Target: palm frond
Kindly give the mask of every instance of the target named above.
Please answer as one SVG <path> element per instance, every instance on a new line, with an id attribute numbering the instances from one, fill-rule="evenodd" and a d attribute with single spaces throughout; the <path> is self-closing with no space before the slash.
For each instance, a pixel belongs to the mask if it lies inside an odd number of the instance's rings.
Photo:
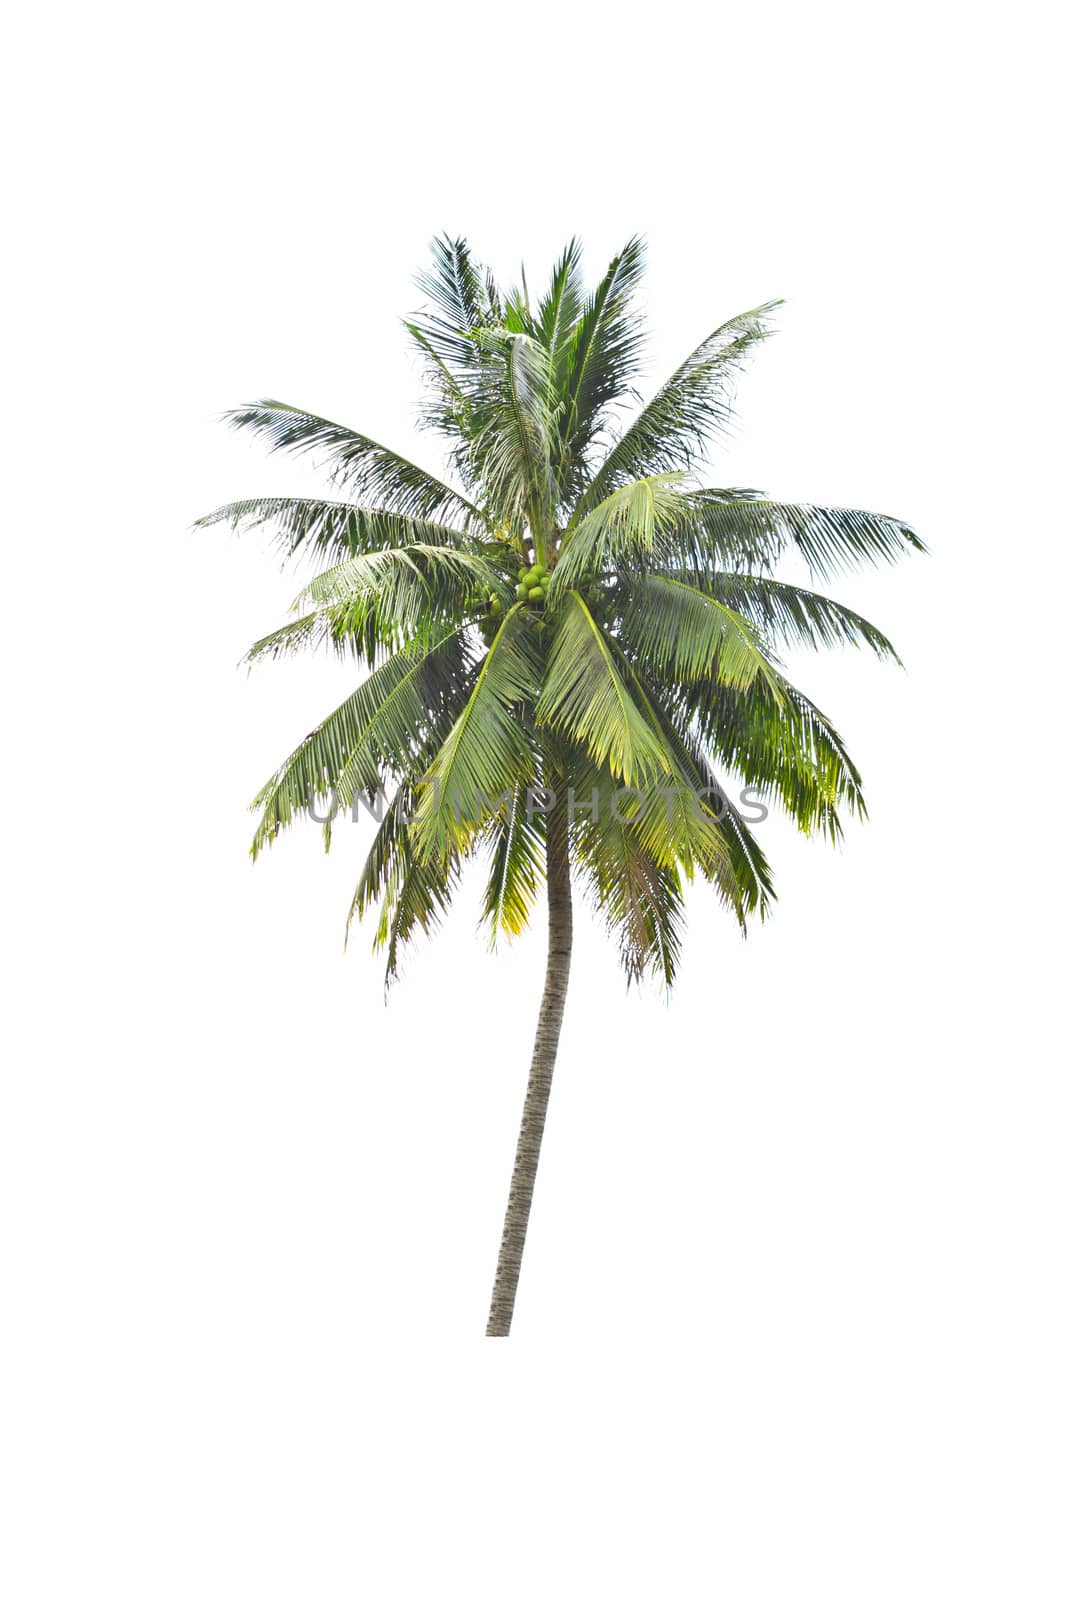
<path id="1" fill-rule="evenodd" d="M 193 527 L 202 528 L 225 523 L 239 534 L 265 525 L 274 529 L 274 542 L 286 561 L 301 551 L 338 558 L 411 544 L 462 546 L 466 535 L 450 526 L 421 517 L 402 516 L 386 509 L 304 497 L 262 497 L 227 503 L 197 520 Z"/>
<path id="2" fill-rule="evenodd" d="M 240 664 L 249 666 L 266 658 L 276 659 L 306 650 L 314 650 L 328 643 L 339 655 L 374 656 L 375 645 L 368 639 L 366 629 L 361 631 L 352 627 L 348 608 L 341 605 L 314 609 L 256 641 L 246 652 Z"/>
<path id="3" fill-rule="evenodd" d="M 813 574 L 824 580 L 842 572 L 882 561 L 892 563 L 910 551 L 924 552 L 926 547 L 908 523 L 892 517 L 846 508 L 786 503 L 757 498 L 724 497 L 722 491 L 695 491 L 689 496 L 691 516 L 682 520 L 683 534 L 675 545 L 681 563 L 719 568 L 753 567 L 767 571 L 791 545 L 799 551 Z"/>
<path id="4" fill-rule="evenodd" d="M 669 741 L 681 781 L 703 800 L 707 810 L 714 818 L 729 857 L 730 873 L 724 877 L 717 851 L 708 860 L 701 851 L 696 851 L 696 860 L 704 875 L 738 916 L 744 929 L 746 915 L 755 913 L 764 919 L 775 896 L 770 866 L 740 810 L 732 801 L 699 742 L 685 726 L 681 726 L 652 687 L 642 679 L 642 688 Z"/>
<path id="5" fill-rule="evenodd" d="M 645 722 L 616 664 L 608 642 L 595 621 L 584 599 L 575 591 L 566 592 L 550 651 L 544 684 L 537 708 L 537 723 L 555 729 L 588 749 L 596 761 L 604 764 L 628 786 L 669 770 L 669 761 L 653 729 Z"/>
<path id="6" fill-rule="evenodd" d="M 416 286 L 427 296 L 431 309 L 410 319 L 408 327 L 418 335 L 418 344 L 447 370 L 479 365 L 480 356 L 474 336 L 500 320 L 483 272 L 475 262 L 466 240 L 442 235 L 431 242 L 431 268 L 416 275 Z"/>
<path id="7" fill-rule="evenodd" d="M 557 392 L 561 392 L 571 340 L 582 311 L 581 246 L 577 239 L 571 239 L 554 267 L 548 291 L 539 304 L 535 322 L 536 336 L 548 354 L 557 386 Z"/>
<path id="8" fill-rule="evenodd" d="M 673 529 L 686 514 L 687 500 L 680 488 L 684 475 L 673 471 L 628 483 L 603 499 L 564 533 L 554 576 L 556 594 L 615 565 L 646 562 L 659 555 L 669 554 Z"/>
<path id="9" fill-rule="evenodd" d="M 345 943 L 347 947 L 353 923 L 364 918 L 372 905 L 381 898 L 386 889 L 390 875 L 404 846 L 404 839 L 415 805 L 414 790 L 409 779 L 398 786 L 392 799 L 384 809 L 354 891 L 345 926 Z"/>
<path id="10" fill-rule="evenodd" d="M 432 933 L 449 904 L 458 876 L 457 863 L 453 860 L 445 862 L 425 860 L 416 853 L 406 835 L 403 850 L 392 874 L 385 894 L 375 940 L 375 945 L 386 950 L 386 989 L 400 975 L 400 948 L 411 941 L 417 931 Z"/>
<path id="11" fill-rule="evenodd" d="M 546 551 L 546 536 L 553 517 L 556 492 L 553 463 L 556 452 L 557 413 L 551 362 L 548 352 L 537 340 L 522 332 L 503 332 L 483 335 L 478 341 L 483 353 L 483 368 L 479 390 L 471 399 L 470 437 L 461 455 L 465 472 L 477 479 L 496 515 L 517 526 L 528 523 L 542 558 Z"/>
<path id="12" fill-rule="evenodd" d="M 367 552 L 350 558 L 318 574 L 299 591 L 293 608 L 308 603 L 318 604 L 359 599 L 401 584 L 415 583 L 424 604 L 460 604 L 472 595 L 488 591 L 506 592 L 506 582 L 499 568 L 478 552 L 445 546 L 415 544 Z"/>
<path id="13" fill-rule="evenodd" d="M 498 807 L 500 796 L 533 779 L 536 768 L 533 741 L 516 710 L 537 695 L 538 680 L 533 631 L 522 605 L 514 605 L 505 616 L 488 649 L 467 696 L 423 778 L 412 830 L 421 855 L 467 850 L 481 825 Z"/>
<path id="14" fill-rule="evenodd" d="M 576 872 L 610 932 L 615 936 L 628 985 L 641 980 L 650 971 L 659 973 L 668 989 L 676 979 L 684 929 L 684 910 L 681 883 L 677 867 L 660 865 L 640 844 L 632 829 L 620 824 L 585 830 L 576 848 Z"/>
<path id="15" fill-rule="evenodd" d="M 753 625 L 745 617 L 709 593 L 675 577 L 659 573 L 627 576 L 620 614 L 620 639 L 638 662 L 649 663 L 659 675 L 672 682 L 689 682 L 711 676 L 722 683 L 746 691 L 758 678 L 774 697 L 780 695 L 778 664 Z"/>
<path id="16" fill-rule="evenodd" d="M 712 572 L 705 576 L 699 573 L 685 574 L 685 581 L 694 587 L 710 593 L 732 610 L 787 646 L 867 645 L 878 658 L 901 662 L 887 635 L 855 611 L 821 594 L 760 575 Z"/>
<path id="17" fill-rule="evenodd" d="M 820 833 L 836 841 L 842 832 L 842 810 L 863 818 L 866 814 L 860 774 L 834 724 L 814 703 L 793 685 L 785 682 L 781 699 L 774 699 L 757 683 L 746 693 L 707 679 L 700 683 L 662 687 L 664 698 L 688 724 L 706 749 L 716 753 L 721 761 L 761 795 L 775 798 L 802 833 Z"/>
<path id="18" fill-rule="evenodd" d="M 507 595 L 507 582 L 498 567 L 481 555 L 451 547 L 411 545 L 403 548 L 374 551 L 353 557 L 317 575 L 298 593 L 292 608 L 311 607 L 332 617 L 335 636 L 347 636 L 359 653 L 371 660 L 381 643 L 391 647 L 407 639 L 418 637 L 435 623 L 458 620 L 486 595 Z"/>
<path id="19" fill-rule="evenodd" d="M 723 792 L 717 783 L 701 776 L 648 682 L 632 663 L 621 658 L 620 665 L 647 722 L 654 727 L 668 758 L 670 783 L 645 789 L 634 829 L 657 861 L 666 867 L 676 861 L 688 879 L 698 868 L 744 927 L 746 910 L 755 907 L 744 886 L 749 874 L 745 862 L 740 880 L 734 866 L 736 852 L 730 830 L 724 826 Z"/>
<path id="20" fill-rule="evenodd" d="M 769 316 L 783 302 L 774 300 L 731 319 L 702 341 L 630 423 L 608 451 L 582 496 L 580 509 L 593 504 L 626 480 L 679 469 L 688 472 L 694 463 L 705 459 L 710 439 L 726 434 L 732 413 L 733 381 L 754 346 L 770 335 Z"/>
<path id="21" fill-rule="evenodd" d="M 729 851 L 717 817 L 675 756 L 666 730 L 661 728 L 643 685 L 630 674 L 631 687 L 648 720 L 662 733 L 667 755 L 667 770 L 638 786 L 621 785 L 606 763 L 596 761 L 584 748 L 572 747 L 567 761 L 568 803 L 575 840 L 593 850 L 597 834 L 603 829 L 612 836 L 621 828 L 650 860 L 665 869 L 677 870 L 689 881 L 697 871 L 724 887 L 726 897 L 737 907 L 740 903 L 737 887 L 733 882 Z"/>
<path id="22" fill-rule="evenodd" d="M 644 244 L 639 238 L 631 238 L 610 264 L 603 278 L 588 297 L 574 329 L 564 384 L 565 406 L 560 438 L 576 481 L 589 476 L 584 457 L 604 423 L 606 408 L 624 397 L 637 368 L 642 344 L 642 325 L 631 309 L 633 296 L 644 269 Z"/>
<path id="23" fill-rule="evenodd" d="M 527 805 L 525 791 L 517 786 L 511 793 L 501 815 L 491 822 L 492 861 L 489 880 L 484 894 L 482 920 L 488 927 L 491 944 L 495 945 L 502 935 L 511 938 L 525 931 L 545 875 L 545 813 Z"/>
<path id="24" fill-rule="evenodd" d="M 420 931 L 428 935 L 436 928 L 444 911 L 448 908 L 459 874 L 457 861 L 422 860 L 414 849 L 408 824 L 415 798 L 410 784 L 403 784 L 386 810 L 355 890 L 346 925 L 346 946 L 353 919 L 364 917 L 376 901 L 380 908 L 372 946 L 386 951 L 386 991 L 399 975 L 401 950 Z"/>
<path id="25" fill-rule="evenodd" d="M 486 363 L 480 339 L 493 331 L 502 332 L 506 320 L 489 275 L 474 262 L 466 241 L 445 236 L 432 242 L 432 268 L 415 279 L 429 299 L 429 308 L 407 321 L 406 328 L 426 361 L 427 396 L 420 405 L 423 426 L 453 440 L 452 465 L 469 489 L 477 482 L 468 462 L 471 435 Z"/>
<path id="26" fill-rule="evenodd" d="M 319 797 L 335 798 L 339 807 L 349 807 L 360 792 L 375 797 L 390 774 L 405 774 L 429 733 L 463 695 L 467 666 L 464 643 L 459 630 L 451 630 L 430 643 L 411 642 L 382 664 L 301 742 L 258 793 L 251 805 L 263 811 L 250 848 L 254 858 Z"/>
<path id="27" fill-rule="evenodd" d="M 311 413 L 275 400 L 264 399 L 226 413 L 226 419 L 235 429 L 252 431 L 266 440 L 269 448 L 299 454 L 316 451 L 329 466 L 331 480 L 386 510 L 406 516 L 434 519 L 444 516 L 466 524 L 480 521 L 479 509 L 457 491 L 422 468 L 373 439 Z"/>

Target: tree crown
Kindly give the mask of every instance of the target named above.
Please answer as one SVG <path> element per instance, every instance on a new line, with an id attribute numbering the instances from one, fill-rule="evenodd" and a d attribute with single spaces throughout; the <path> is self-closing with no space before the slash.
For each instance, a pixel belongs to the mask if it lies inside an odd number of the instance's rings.
<path id="1" fill-rule="evenodd" d="M 376 934 L 392 978 L 404 943 L 439 920 L 465 862 L 479 853 L 489 858 L 483 913 L 492 938 L 522 932 L 543 881 L 548 804 L 568 806 L 568 848 L 578 878 L 618 939 L 628 977 L 655 970 L 670 984 L 678 967 L 684 883 L 700 873 L 744 926 L 774 898 L 769 865 L 727 783 L 739 780 L 775 800 L 801 830 L 838 837 L 844 813 L 864 814 L 861 778 L 830 720 L 785 677 L 780 649 L 858 644 L 895 660 L 886 635 L 849 608 L 772 575 L 787 549 L 798 550 L 816 579 L 924 547 L 900 519 L 851 509 L 791 504 L 703 482 L 709 449 L 729 426 L 736 375 L 768 332 L 776 301 L 734 317 L 710 333 L 643 405 L 634 394 L 643 338 L 634 298 L 644 262 L 641 241 L 629 240 L 591 290 L 583 285 L 579 243 L 565 247 L 539 300 L 525 286 L 504 293 L 460 238 L 434 241 L 430 268 L 417 279 L 426 304 L 405 326 L 427 369 L 422 422 L 449 442 L 449 482 L 364 435 L 274 399 L 230 412 L 232 425 L 261 435 L 272 449 L 312 453 L 331 478 L 333 499 L 264 497 L 221 506 L 198 524 L 271 525 L 284 556 L 308 550 L 324 567 L 296 596 L 293 619 L 252 646 L 249 662 L 323 644 L 370 670 L 360 684 L 286 759 L 258 793 L 253 855 L 320 803 L 375 806 L 380 824 L 354 895 L 349 920 L 378 906 Z"/>

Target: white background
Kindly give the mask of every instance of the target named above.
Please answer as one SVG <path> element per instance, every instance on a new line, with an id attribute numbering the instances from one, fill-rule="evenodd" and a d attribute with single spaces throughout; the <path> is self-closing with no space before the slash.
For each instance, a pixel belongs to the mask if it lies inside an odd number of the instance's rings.
<path id="1" fill-rule="evenodd" d="M 9 1050 L 2 1126 L 5 1592 L 10 1598 L 482 1597 L 1062 1597 L 1064 1589 L 1064 1088 L 1059 1042 L 1062 341 L 1053 40 L 1032 5 L 653 9 L 338 6 L 43 7 L 8 40 L 8 372 L 4 780 Z M 891 633 L 906 673 L 847 654 L 794 667 L 847 733 L 867 782 L 872 818 L 839 852 L 766 823 L 781 902 L 748 941 L 699 893 L 676 995 L 627 993 L 612 952 L 584 918 L 512 1341 L 481 1337 L 541 981 L 543 928 L 494 958 L 475 931 L 477 883 L 385 1005 L 364 929 L 344 956 L 342 926 L 367 833 L 343 827 L 329 860 L 309 827 L 250 867 L 248 799 L 350 680 L 326 658 L 237 672 L 246 644 L 281 621 L 300 574 L 279 574 L 265 538 L 187 531 L 216 502 L 311 482 L 308 465 L 271 457 L 214 421 L 221 409 L 266 393 L 338 418 L 439 464 L 412 424 L 417 378 L 400 330 L 431 235 L 462 231 L 506 279 L 524 258 L 536 284 L 570 233 L 583 234 L 591 272 L 635 230 L 649 237 L 650 383 L 725 317 L 776 294 L 789 301 L 739 395 L 739 433 L 715 480 L 902 514 L 928 537 L 934 555 L 835 588 Z"/>

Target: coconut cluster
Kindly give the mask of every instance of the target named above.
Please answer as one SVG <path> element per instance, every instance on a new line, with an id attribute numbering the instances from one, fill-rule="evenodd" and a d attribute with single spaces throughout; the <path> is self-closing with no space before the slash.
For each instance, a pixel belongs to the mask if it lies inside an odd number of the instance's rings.
<path id="1" fill-rule="evenodd" d="M 514 591 L 516 602 L 541 606 L 547 597 L 551 581 L 549 570 L 540 562 L 528 568 L 524 568 L 521 576 L 515 585 Z M 486 600 L 489 616 L 496 618 L 500 616 L 507 607 L 498 595 L 493 595 Z"/>
<path id="2" fill-rule="evenodd" d="M 552 579 L 547 568 L 542 563 L 537 563 L 527 569 L 515 587 L 516 600 L 540 604 L 545 600 Z"/>

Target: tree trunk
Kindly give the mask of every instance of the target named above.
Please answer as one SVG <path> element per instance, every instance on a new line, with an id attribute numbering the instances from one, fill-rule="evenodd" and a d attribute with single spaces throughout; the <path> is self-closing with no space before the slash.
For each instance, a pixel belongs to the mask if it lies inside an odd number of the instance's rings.
<path id="1" fill-rule="evenodd" d="M 568 846 L 568 818 L 566 809 L 556 807 L 547 813 L 547 883 L 549 934 L 546 976 L 500 1249 L 486 1335 L 505 1337 L 509 1335 L 566 997 L 572 946 L 572 912 Z"/>

